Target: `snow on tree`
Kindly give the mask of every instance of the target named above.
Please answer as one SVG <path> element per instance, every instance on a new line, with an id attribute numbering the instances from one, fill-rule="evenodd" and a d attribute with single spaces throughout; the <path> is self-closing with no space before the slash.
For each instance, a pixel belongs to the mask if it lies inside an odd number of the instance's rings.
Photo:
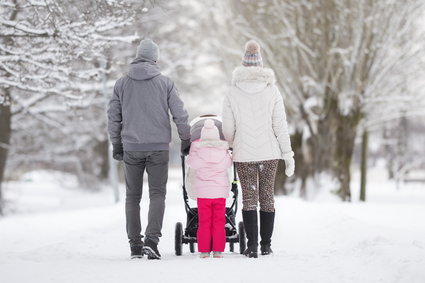
<path id="1" fill-rule="evenodd" d="M 351 200 L 350 181 L 350 167 L 356 135 L 359 127 L 367 116 L 376 111 L 388 113 L 403 104 L 385 103 L 376 108 L 375 100 L 384 98 L 386 102 L 398 101 L 397 97 L 404 97 L 409 108 L 415 108 L 411 95 L 420 95 L 417 89 L 412 92 L 409 99 L 404 90 L 406 83 L 424 75 L 424 69 L 419 63 L 424 56 L 423 44 L 425 39 L 423 28 L 418 29 L 419 20 L 424 17 L 425 3 L 419 0 L 397 1 L 386 0 L 380 1 L 323 0 L 319 1 L 304 0 L 288 2 L 274 1 L 232 1 L 232 10 L 233 24 L 246 39 L 251 38 L 258 40 L 263 47 L 267 63 L 275 70 L 279 84 L 283 91 L 286 105 L 297 135 L 308 136 L 299 146 L 312 148 L 308 150 L 312 155 L 311 164 L 298 160 L 296 174 L 300 176 L 300 171 L 310 168 L 313 174 L 325 170 L 331 170 L 339 183 L 337 194 L 345 201 Z"/>
<path id="2" fill-rule="evenodd" d="M 94 101 L 104 87 L 101 82 L 102 76 L 111 70 L 103 68 L 101 64 L 106 60 L 105 50 L 116 42 L 130 43 L 139 38 L 137 34 L 119 34 L 120 29 L 131 24 L 139 11 L 121 1 L 85 1 L 77 0 L 71 1 L 49 0 L 44 1 L 22 0 L 0 1 L 0 137 L 0 186 L 2 181 L 8 152 L 15 144 L 10 143 L 12 131 L 26 139 L 20 139 L 18 144 L 23 148 L 29 144 L 32 148 L 43 145 L 39 143 L 32 144 L 36 139 L 36 135 L 52 135 L 51 140 L 57 142 L 47 145 L 53 150 L 65 153 L 70 150 L 63 147 L 71 141 L 76 143 L 75 147 L 78 148 L 78 143 L 68 137 L 73 135 L 79 135 L 84 127 L 86 135 L 90 128 L 86 128 L 83 123 L 76 123 L 77 131 L 66 128 L 67 120 L 74 110 L 92 106 L 85 103 L 89 94 Z M 49 157 L 38 155 L 45 162 L 49 162 Z M 103 115 L 104 110 L 95 113 Z M 37 155 L 37 149 L 30 153 Z M 73 159 L 69 154 L 65 159 Z M 138 6 L 142 9 L 143 1 Z"/>

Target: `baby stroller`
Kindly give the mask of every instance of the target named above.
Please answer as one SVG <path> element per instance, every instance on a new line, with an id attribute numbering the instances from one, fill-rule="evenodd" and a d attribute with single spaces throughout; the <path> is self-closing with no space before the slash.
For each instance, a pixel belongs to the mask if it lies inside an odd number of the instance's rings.
<path id="1" fill-rule="evenodd" d="M 189 244 L 190 253 L 195 253 L 195 243 L 197 243 L 198 217 L 198 208 L 189 206 L 189 198 L 187 188 L 187 173 L 185 161 L 186 156 L 181 156 L 182 165 L 183 185 L 182 185 L 185 208 L 187 216 L 186 225 L 184 230 L 181 222 L 177 222 L 175 228 L 175 254 L 181 257 L 183 244 Z M 229 243 L 229 251 L 234 252 L 234 244 L 239 242 L 239 251 L 241 255 L 244 251 L 246 246 L 244 224 L 240 221 L 237 228 L 235 220 L 238 206 L 238 189 L 235 169 L 233 168 L 233 181 L 231 187 L 231 192 L 233 193 L 231 206 L 227 207 L 226 205 L 226 223 L 225 227 L 226 233 L 226 242 Z M 223 139 L 222 128 L 222 123 L 219 117 L 215 115 L 204 115 L 191 120 L 191 142 L 192 142 L 200 138 L 200 133 L 206 119 L 212 119 L 219 130 L 220 138 Z"/>

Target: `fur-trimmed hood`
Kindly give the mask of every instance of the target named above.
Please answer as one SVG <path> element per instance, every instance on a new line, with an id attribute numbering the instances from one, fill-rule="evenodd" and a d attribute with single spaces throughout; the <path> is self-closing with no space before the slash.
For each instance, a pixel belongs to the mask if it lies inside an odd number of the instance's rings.
<path id="1" fill-rule="evenodd" d="M 235 68 L 232 74 L 232 85 L 236 85 L 237 82 L 248 81 L 262 81 L 268 84 L 274 84 L 275 82 L 275 77 L 274 72 L 273 70 L 269 68 L 257 67 L 250 67 L 240 66 L 236 68 Z"/>
<path id="2" fill-rule="evenodd" d="M 250 67 L 240 66 L 235 68 L 232 74 L 232 85 L 236 86 L 247 92 L 256 92 L 260 91 L 269 85 L 275 84 L 275 77 L 274 72 L 271 68 L 255 67 Z"/>

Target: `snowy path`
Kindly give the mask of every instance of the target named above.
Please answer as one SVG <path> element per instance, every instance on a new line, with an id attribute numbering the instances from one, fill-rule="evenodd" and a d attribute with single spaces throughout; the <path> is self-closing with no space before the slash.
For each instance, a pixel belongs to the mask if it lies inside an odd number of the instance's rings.
<path id="1" fill-rule="evenodd" d="M 188 252 L 188 246 L 184 246 L 184 254 L 181 258 L 174 255 L 174 226 L 177 221 L 183 221 L 185 217 L 179 186 L 179 182 L 176 178 L 171 180 L 168 194 L 163 236 L 159 246 L 164 258 L 160 261 L 130 260 L 125 233 L 123 204 L 101 206 L 98 203 L 90 208 L 83 208 L 11 215 L 0 220 L 0 266 L 1 282 L 7 283 L 22 282 L 92 282 L 178 282 L 354 282 L 358 283 L 373 282 L 425 282 L 425 192 L 411 195 L 386 195 L 385 201 L 372 201 L 366 204 L 353 203 L 349 204 L 328 201 L 306 202 L 292 198 L 277 197 L 277 220 L 273 243 L 274 255 L 257 259 L 248 259 L 238 254 L 226 253 L 223 259 L 210 259 L 202 260 Z M 104 198 L 104 203 L 110 202 L 109 195 L 99 193 L 99 198 Z M 142 205 L 144 213 L 147 204 L 145 200 Z M 400 198 L 406 198 L 410 201 L 399 202 Z M 81 198 L 87 195 L 79 192 Z"/>

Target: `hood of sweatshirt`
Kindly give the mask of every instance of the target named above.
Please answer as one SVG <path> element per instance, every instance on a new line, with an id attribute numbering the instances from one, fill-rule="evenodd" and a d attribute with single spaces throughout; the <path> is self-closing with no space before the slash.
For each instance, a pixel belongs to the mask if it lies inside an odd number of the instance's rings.
<path id="1" fill-rule="evenodd" d="M 269 68 L 257 67 L 249 67 L 241 66 L 234 69 L 232 76 L 232 84 L 243 91 L 247 93 L 256 93 L 260 92 L 265 89 L 269 85 L 275 84 L 275 76 L 273 70 Z"/>
<path id="2" fill-rule="evenodd" d="M 225 141 L 211 141 L 207 140 L 205 141 L 201 141 L 192 143 L 192 146 L 195 147 L 195 154 L 197 154 L 199 158 L 200 158 L 205 161 L 211 163 L 219 163 L 223 161 L 226 157 L 228 153 L 227 151 L 229 147 L 228 143 Z"/>
<path id="3" fill-rule="evenodd" d="M 147 80 L 157 76 L 161 74 L 160 70 L 158 65 L 153 61 L 148 60 L 138 58 L 140 59 L 136 59 L 130 64 L 129 68 L 128 75 L 131 79 L 138 80 Z"/>

